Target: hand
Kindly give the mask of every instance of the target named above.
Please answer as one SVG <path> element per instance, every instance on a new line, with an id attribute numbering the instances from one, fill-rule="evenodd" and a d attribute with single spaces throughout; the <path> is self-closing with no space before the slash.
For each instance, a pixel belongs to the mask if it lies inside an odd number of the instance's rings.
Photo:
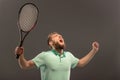
<path id="1" fill-rule="evenodd" d="M 98 51 L 99 49 L 99 43 L 95 41 L 95 42 L 92 43 L 92 46 L 95 51 Z"/>
<path id="2" fill-rule="evenodd" d="M 20 56 L 20 55 L 24 53 L 24 48 L 22 47 L 16 47 L 15 50 L 15 54 Z"/>

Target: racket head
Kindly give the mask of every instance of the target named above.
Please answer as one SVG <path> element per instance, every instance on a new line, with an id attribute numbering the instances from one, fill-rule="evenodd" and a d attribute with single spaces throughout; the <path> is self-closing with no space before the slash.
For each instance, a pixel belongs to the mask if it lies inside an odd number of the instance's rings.
<path id="1" fill-rule="evenodd" d="M 23 5 L 20 9 L 18 13 L 18 25 L 19 29 L 23 31 L 24 32 L 28 32 L 32 30 L 35 26 L 38 20 L 39 10 L 37 6 L 35 4 L 31 3 L 27 3 Z"/>

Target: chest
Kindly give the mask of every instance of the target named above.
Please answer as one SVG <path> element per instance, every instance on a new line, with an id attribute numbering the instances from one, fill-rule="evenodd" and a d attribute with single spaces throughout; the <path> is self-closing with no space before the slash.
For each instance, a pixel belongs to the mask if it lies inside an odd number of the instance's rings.
<path id="1" fill-rule="evenodd" d="M 68 56 L 64 56 L 60 55 L 62 56 L 56 55 L 48 55 L 50 56 L 46 56 L 45 62 L 47 67 L 48 68 L 52 70 L 65 70 L 63 71 L 68 70 L 69 70 L 71 65 L 70 58 Z"/>

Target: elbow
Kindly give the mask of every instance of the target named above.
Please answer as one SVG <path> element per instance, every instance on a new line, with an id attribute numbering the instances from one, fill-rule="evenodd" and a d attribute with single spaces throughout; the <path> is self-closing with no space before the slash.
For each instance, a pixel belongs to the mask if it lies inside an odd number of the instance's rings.
<path id="1" fill-rule="evenodd" d="M 21 69 L 26 70 L 28 68 L 25 66 L 20 66 Z"/>
<path id="2" fill-rule="evenodd" d="M 82 68 L 86 65 L 81 64 L 78 65 L 79 68 Z"/>
<path id="3" fill-rule="evenodd" d="M 28 69 L 29 65 L 25 64 L 24 65 L 20 65 L 20 68 L 24 70 Z"/>
<path id="4" fill-rule="evenodd" d="M 24 62 L 19 62 L 19 65 L 21 69 L 26 69 L 24 70 L 29 69 L 34 67 L 34 63 L 30 61 L 26 61 Z"/>
<path id="5" fill-rule="evenodd" d="M 80 61 L 79 60 L 78 67 L 82 68 L 85 67 L 86 64 L 84 62 Z"/>

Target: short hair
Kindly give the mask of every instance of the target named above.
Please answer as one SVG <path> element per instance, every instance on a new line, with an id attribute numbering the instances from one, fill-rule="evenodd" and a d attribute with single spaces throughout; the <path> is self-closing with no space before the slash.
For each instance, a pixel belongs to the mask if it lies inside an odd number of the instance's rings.
<path id="1" fill-rule="evenodd" d="M 51 36 L 55 34 L 60 34 L 56 32 L 53 32 L 49 34 L 47 39 L 47 43 L 50 47 L 49 43 L 52 39 L 51 40 Z"/>

